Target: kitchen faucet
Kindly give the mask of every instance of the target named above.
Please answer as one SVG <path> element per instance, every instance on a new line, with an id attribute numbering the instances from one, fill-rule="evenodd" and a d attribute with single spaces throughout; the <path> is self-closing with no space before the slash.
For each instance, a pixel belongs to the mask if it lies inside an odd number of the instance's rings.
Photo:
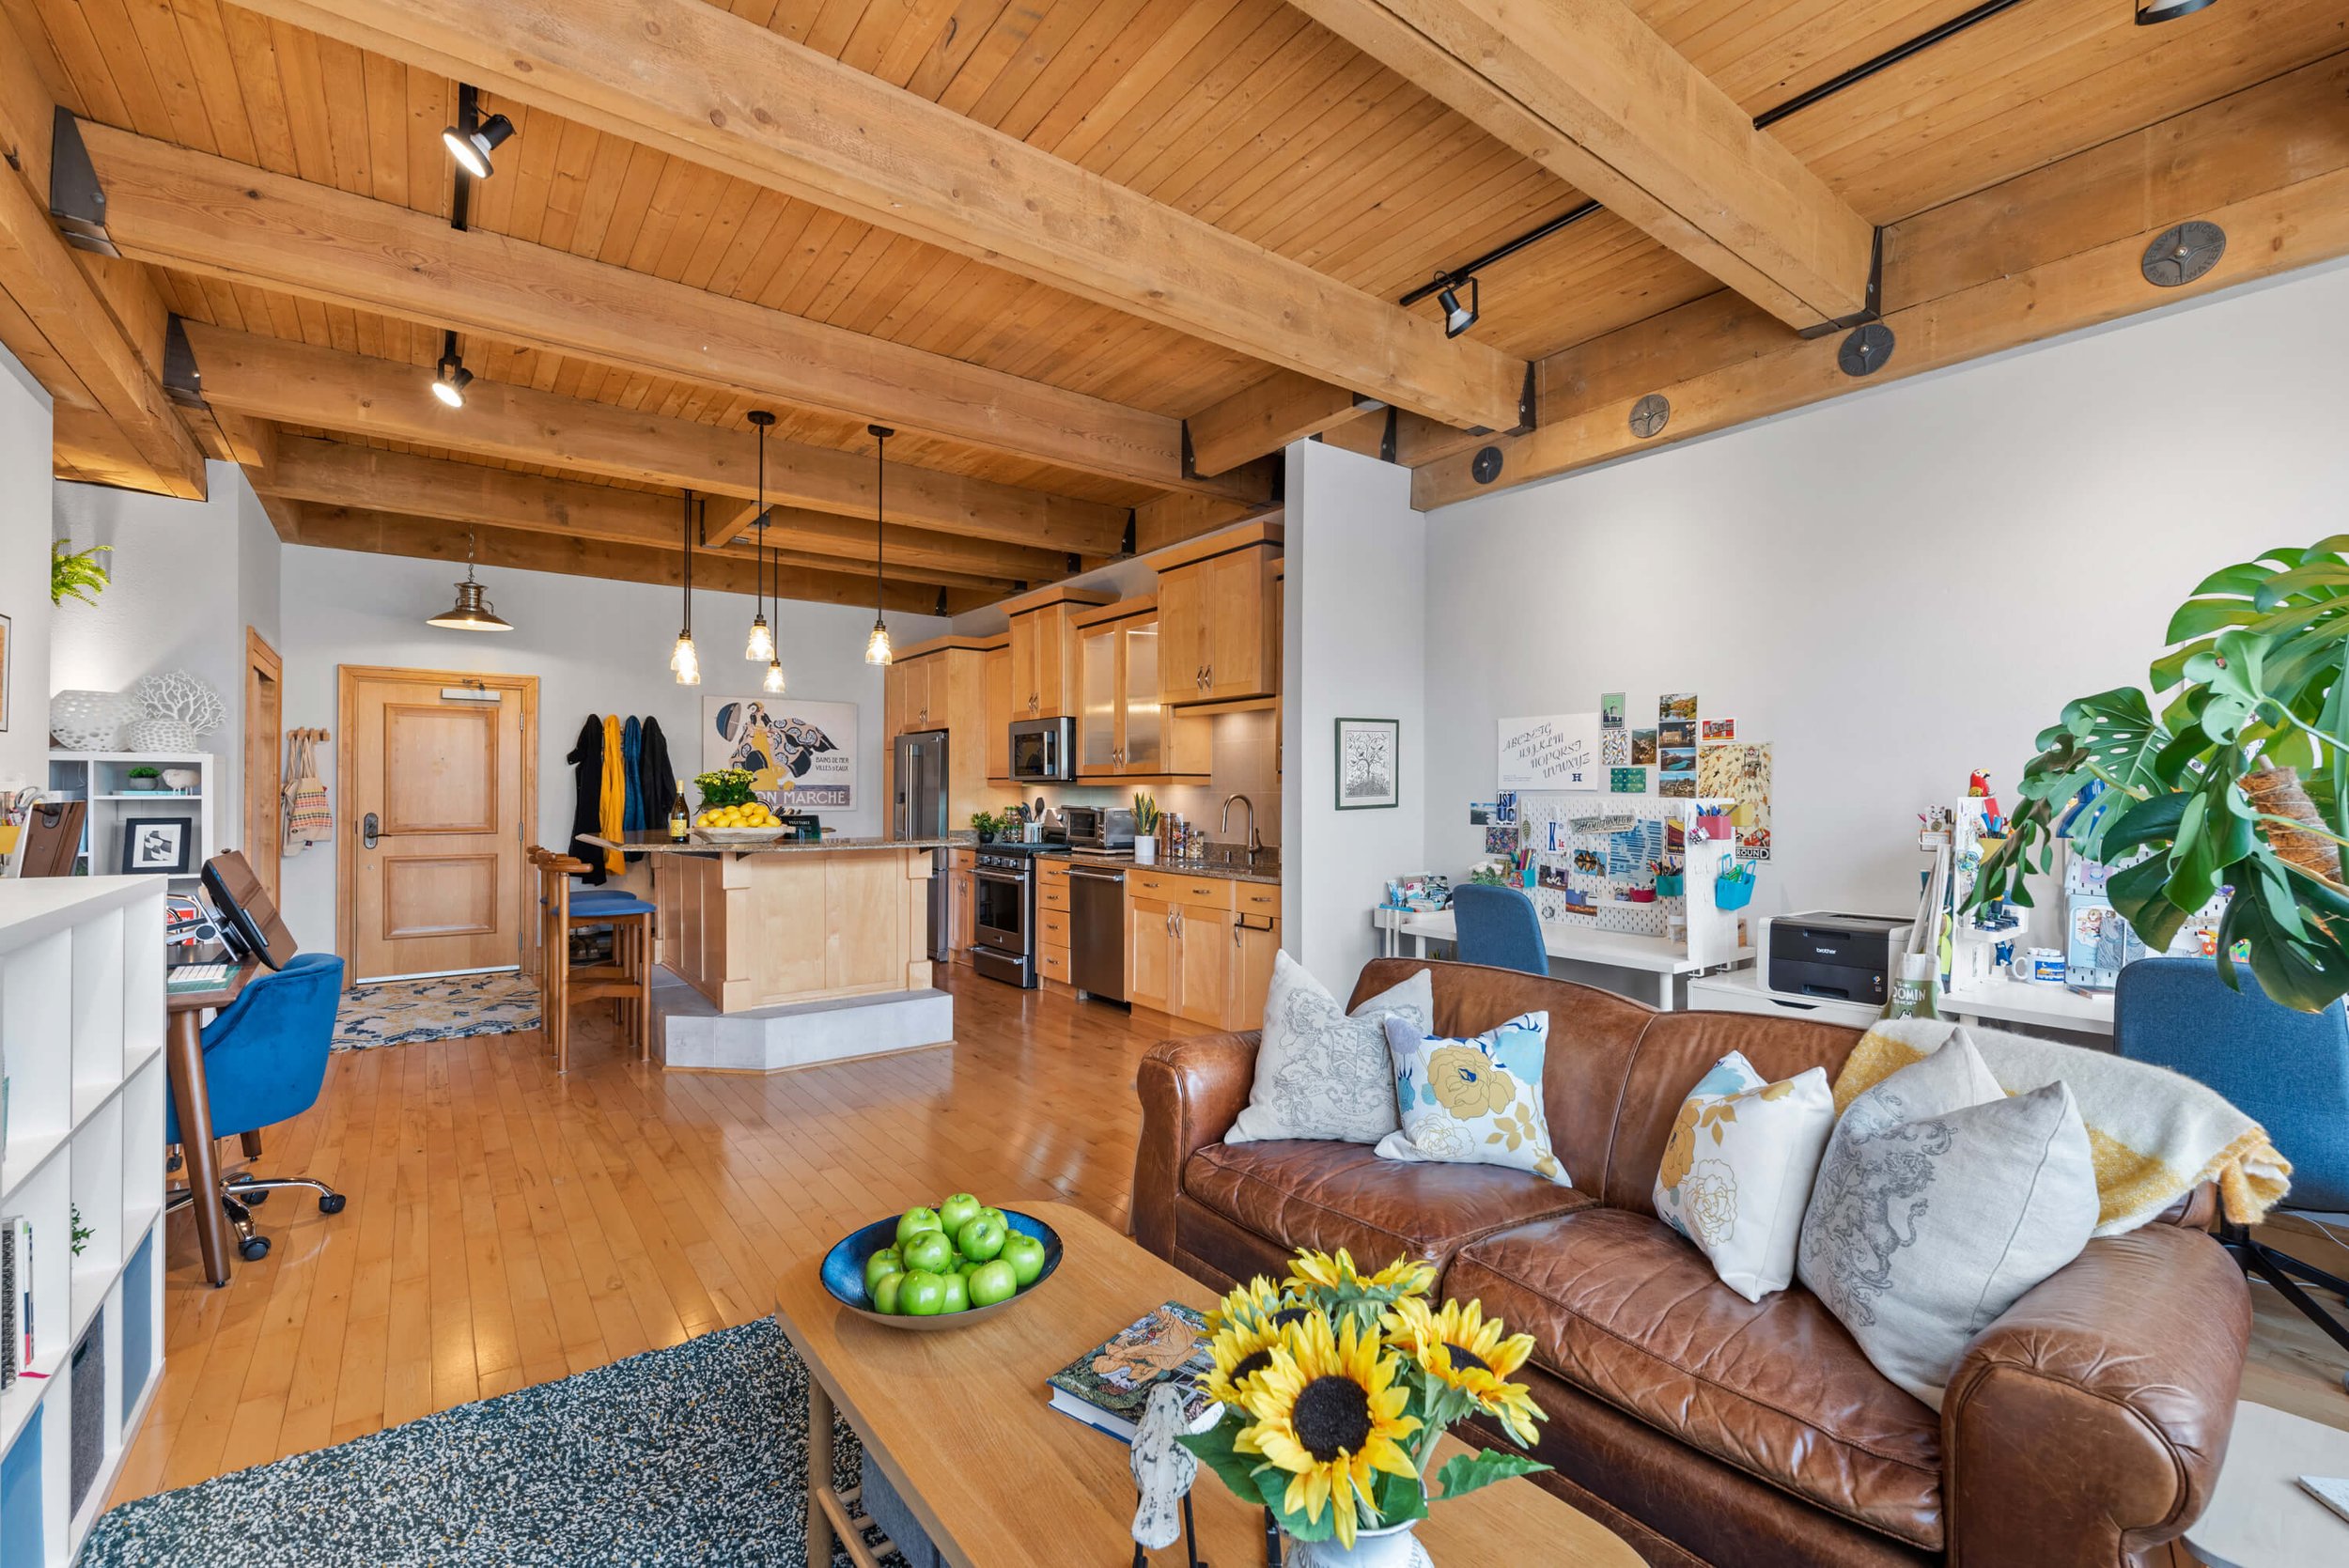
<path id="1" fill-rule="evenodd" d="M 1237 801 L 1247 808 L 1247 849 L 1252 858 L 1261 850 L 1262 845 L 1256 829 L 1252 800 L 1246 794 L 1235 793 L 1226 797 L 1223 802 L 1219 833 L 1228 833 L 1230 809 L 1233 802 Z"/>

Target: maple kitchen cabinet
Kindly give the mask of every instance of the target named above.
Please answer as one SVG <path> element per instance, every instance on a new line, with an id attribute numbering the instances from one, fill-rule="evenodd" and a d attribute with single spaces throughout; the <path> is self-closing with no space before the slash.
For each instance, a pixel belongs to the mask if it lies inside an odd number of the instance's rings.
<path id="1" fill-rule="evenodd" d="M 1079 781 L 1204 776 L 1211 772 L 1211 731 L 1206 718 L 1177 716 L 1167 709 L 1160 697 L 1160 625 L 1155 598 L 1146 597 L 1079 613 L 1072 617 L 1071 634 L 1077 649 L 1076 768 Z"/>
<path id="2" fill-rule="evenodd" d="M 1279 939 L 1278 887 L 1177 870 L 1135 868 L 1128 877 L 1128 993 L 1129 1001 L 1217 1029 L 1259 1027 Z"/>
<path id="3" fill-rule="evenodd" d="M 1012 719 L 1012 660 L 1007 636 L 999 645 L 988 648 L 982 654 L 981 670 L 982 703 L 987 744 L 987 777 L 991 781 L 1010 781 L 1009 724 Z"/>
<path id="4" fill-rule="evenodd" d="M 1159 561 L 1159 602 L 1161 640 L 1159 687 L 1161 701 L 1170 706 L 1229 702 L 1279 695 L 1278 600 L 1273 576 L 1280 559 L 1280 523 L 1268 522 L 1210 536 Z"/>
<path id="5" fill-rule="evenodd" d="M 948 830 L 962 829 L 971 814 L 1010 804 L 1017 797 L 1005 782 L 990 783 L 990 768 L 996 766 L 989 733 L 1002 742 L 1008 723 L 993 723 L 985 694 L 985 660 L 999 640 L 952 634 L 909 646 L 885 669 L 882 762 L 882 799 L 885 809 L 894 799 L 894 737 L 908 733 L 942 730 L 948 735 Z"/>
<path id="6" fill-rule="evenodd" d="M 1003 606 L 1009 618 L 1009 679 L 1011 720 L 1066 717 L 1074 714 L 1077 692 L 1069 620 L 1075 611 L 1110 602 L 1115 596 L 1099 590 L 1053 586 L 1006 599 Z"/>

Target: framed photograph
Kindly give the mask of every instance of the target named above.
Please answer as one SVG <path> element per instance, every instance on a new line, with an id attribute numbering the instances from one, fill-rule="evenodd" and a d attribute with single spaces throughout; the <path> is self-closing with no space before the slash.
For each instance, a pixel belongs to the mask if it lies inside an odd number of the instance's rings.
<path id="1" fill-rule="evenodd" d="M 1337 763 L 1336 810 L 1389 808 L 1399 805 L 1399 721 L 1348 718 L 1335 721 Z"/>
<path id="2" fill-rule="evenodd" d="M 126 875 L 152 874 L 185 875 L 193 873 L 193 820 L 182 817 L 147 818 L 130 817 L 123 820 L 119 873 Z"/>

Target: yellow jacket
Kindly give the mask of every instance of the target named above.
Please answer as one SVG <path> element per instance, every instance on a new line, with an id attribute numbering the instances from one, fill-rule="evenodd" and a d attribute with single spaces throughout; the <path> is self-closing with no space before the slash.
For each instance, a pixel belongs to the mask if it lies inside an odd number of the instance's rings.
<path id="1" fill-rule="evenodd" d="M 621 722 L 617 716 L 606 716 L 603 721 L 604 735 L 599 813 L 601 838 L 618 841 L 624 832 L 626 788 L 626 766 L 623 754 Z M 614 877 L 625 874 L 625 857 L 617 850 L 604 851 L 605 870 Z"/>

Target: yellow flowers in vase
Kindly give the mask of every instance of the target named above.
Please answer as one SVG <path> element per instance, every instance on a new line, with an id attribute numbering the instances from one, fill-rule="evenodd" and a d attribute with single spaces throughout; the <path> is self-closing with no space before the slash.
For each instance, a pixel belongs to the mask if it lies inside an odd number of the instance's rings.
<path id="1" fill-rule="evenodd" d="M 1292 1540 L 1308 1545 L 1292 1562 L 1368 1562 L 1369 1536 L 1405 1537 L 1434 1503 L 1548 1466 L 1497 1450 L 1452 1456 L 1435 1475 L 1428 1472 L 1439 1434 L 1470 1416 L 1486 1416 L 1529 1447 L 1544 1416 L 1525 1385 L 1506 1381 L 1532 1354 L 1531 1336 L 1511 1336 L 1475 1302 L 1429 1305 L 1435 1267 L 1404 1259 L 1365 1276 L 1343 1249 L 1333 1255 L 1301 1250 L 1281 1285 L 1260 1276 L 1228 1295 L 1207 1319 L 1214 1369 L 1206 1389 L 1224 1408 L 1217 1425 L 1181 1440 L 1243 1500 L 1268 1507 Z"/>

